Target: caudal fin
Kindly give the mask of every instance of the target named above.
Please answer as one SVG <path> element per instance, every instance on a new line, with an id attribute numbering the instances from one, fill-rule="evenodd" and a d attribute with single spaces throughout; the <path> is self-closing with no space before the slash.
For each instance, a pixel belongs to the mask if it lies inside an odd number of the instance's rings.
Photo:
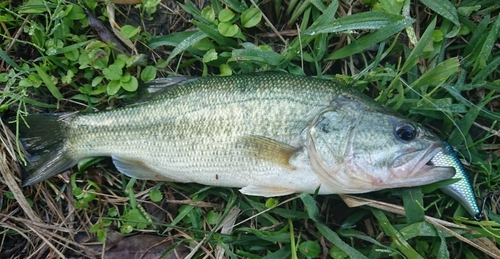
<path id="1" fill-rule="evenodd" d="M 66 124 L 65 120 L 61 118 L 61 114 L 43 114 L 39 115 L 30 115 L 24 118 L 26 123 L 19 121 L 19 138 L 24 147 L 29 154 L 26 158 L 28 165 L 24 168 L 23 177 L 23 186 L 32 185 L 47 179 L 73 166 L 77 161 L 70 157 L 66 151 L 67 147 L 65 144 L 66 141 L 65 136 Z M 12 131 L 16 133 L 16 124 L 9 124 Z"/>

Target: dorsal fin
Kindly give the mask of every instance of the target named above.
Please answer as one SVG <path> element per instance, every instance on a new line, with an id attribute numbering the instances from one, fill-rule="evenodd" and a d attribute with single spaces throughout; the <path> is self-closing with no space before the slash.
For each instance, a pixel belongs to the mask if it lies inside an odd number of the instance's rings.
<path id="1" fill-rule="evenodd" d="M 124 101 L 126 105 L 134 105 L 142 103 L 147 102 L 164 93 L 171 90 L 175 87 L 181 85 L 191 82 L 196 81 L 199 77 L 176 76 L 172 77 L 162 78 L 157 78 L 148 82 L 142 83 L 140 84 L 138 89 L 135 93 L 135 96 L 129 98 Z"/>
<path id="2" fill-rule="evenodd" d="M 157 78 L 146 83 L 142 83 L 140 87 L 147 91 L 150 94 L 176 85 L 180 85 L 191 82 L 195 81 L 199 78 L 197 77 L 179 76 L 173 76 L 175 77 Z"/>

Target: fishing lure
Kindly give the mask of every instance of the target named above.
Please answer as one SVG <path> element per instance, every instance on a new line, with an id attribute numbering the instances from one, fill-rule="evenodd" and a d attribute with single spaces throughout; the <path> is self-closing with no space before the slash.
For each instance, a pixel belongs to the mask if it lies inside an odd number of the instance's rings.
<path id="1" fill-rule="evenodd" d="M 451 179 L 460 179 L 460 180 L 441 189 L 444 193 L 452 197 L 458 201 L 468 212 L 475 220 L 479 220 L 483 219 L 483 212 L 479 208 L 472 186 L 464 167 L 463 166 L 452 147 L 446 141 L 445 144 L 446 148 L 442 151 L 435 155 L 431 161 L 434 165 L 439 166 L 447 166 L 454 167 L 456 171 L 455 176 Z"/>

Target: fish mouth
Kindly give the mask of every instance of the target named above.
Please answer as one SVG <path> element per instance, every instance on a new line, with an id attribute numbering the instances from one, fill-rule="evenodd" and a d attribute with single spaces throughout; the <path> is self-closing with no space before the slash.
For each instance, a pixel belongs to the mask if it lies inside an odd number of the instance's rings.
<path id="1" fill-rule="evenodd" d="M 455 175 L 455 171 L 454 167 L 446 166 L 439 166 L 432 162 L 433 158 L 439 153 L 445 151 L 444 143 L 433 143 L 424 153 L 423 150 L 414 150 L 413 152 L 409 152 L 398 157 L 393 162 L 393 169 L 396 176 L 401 178 L 406 181 L 405 185 L 408 186 L 423 185 L 451 178 Z M 423 153 L 420 155 L 417 153 Z"/>
<path id="2" fill-rule="evenodd" d="M 437 167 L 441 167 L 434 164 L 433 159 L 437 154 L 444 151 L 445 147 L 440 145 L 434 144 L 433 147 L 429 148 L 426 153 L 425 152 L 423 156 L 419 163 L 417 163 L 414 169 L 415 170 L 420 171 L 420 169 L 433 168 Z M 412 174 L 414 173 L 413 171 Z"/>

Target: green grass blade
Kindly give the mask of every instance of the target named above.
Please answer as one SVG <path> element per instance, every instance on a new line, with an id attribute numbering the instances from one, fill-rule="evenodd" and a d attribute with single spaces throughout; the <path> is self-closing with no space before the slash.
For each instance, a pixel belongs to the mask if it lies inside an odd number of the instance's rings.
<path id="1" fill-rule="evenodd" d="M 195 207 L 191 205 L 187 205 L 184 210 L 181 211 L 174 219 L 170 224 L 170 226 L 164 231 L 165 233 L 172 230 L 178 223 L 182 221 L 185 217 L 189 215 L 189 214 Z"/>
<path id="2" fill-rule="evenodd" d="M 176 46 L 181 42 L 188 37 L 192 36 L 194 34 L 198 32 L 196 31 L 182 31 L 184 32 L 180 32 L 169 34 L 164 36 L 158 37 L 153 38 L 152 40 L 148 42 L 148 46 L 153 49 L 157 49 L 158 47 L 165 46 Z"/>
<path id="3" fill-rule="evenodd" d="M 472 36 L 471 36 L 468 44 L 467 45 L 464 49 L 464 56 L 469 57 L 466 59 L 472 61 L 476 59 L 477 58 L 472 58 L 472 56 L 476 56 L 479 52 L 475 51 L 479 45 L 481 41 L 481 40 L 485 34 L 489 23 L 490 17 L 489 13 L 483 17 L 483 18 L 479 24 L 472 30 L 473 32 Z"/>
<path id="4" fill-rule="evenodd" d="M 59 54 L 63 54 L 67 52 L 79 50 L 81 48 L 89 44 L 92 40 L 89 40 L 80 42 L 67 46 L 63 47 L 64 48 L 59 48 L 55 51 L 55 55 Z"/>
<path id="5" fill-rule="evenodd" d="M 186 38 L 175 47 L 172 52 L 169 56 L 166 61 L 167 64 L 175 57 L 179 54 L 187 49 L 197 42 L 206 37 L 207 37 L 207 34 L 202 31 L 199 31 Z"/>
<path id="6" fill-rule="evenodd" d="M 471 84 L 474 86 L 482 86 L 485 82 L 486 78 L 496 70 L 500 64 L 500 55 L 493 60 L 483 69 L 476 74 L 472 80 Z"/>
<path id="7" fill-rule="evenodd" d="M 372 11 L 374 12 L 369 12 L 351 15 L 340 18 L 329 23 L 320 23 L 320 25 L 316 26 L 305 31 L 304 34 L 309 35 L 313 35 L 321 33 L 336 33 L 349 31 L 356 30 L 366 29 L 373 30 L 380 29 L 403 20 L 405 20 L 404 16 L 387 13 L 386 12 Z"/>
<path id="8" fill-rule="evenodd" d="M 291 252 L 290 247 L 286 246 L 285 247 L 280 249 L 273 253 L 267 255 L 263 257 L 260 258 L 262 259 L 275 259 L 290 258 Z M 258 256 L 257 258 L 259 258 Z"/>
<path id="9" fill-rule="evenodd" d="M 460 91 L 461 91 L 468 85 L 460 86 L 463 88 L 458 89 L 453 86 L 449 85 L 443 85 L 442 87 L 447 90 L 447 92 L 451 94 L 456 100 L 460 102 L 466 106 L 470 108 L 477 108 L 477 106 L 469 100 L 461 95 Z M 483 108 L 481 109 L 480 110 L 480 114 L 485 117 L 492 120 L 500 120 L 500 114 L 496 112 L 490 111 Z M 495 88 L 491 90 L 495 91 Z"/>
<path id="10" fill-rule="evenodd" d="M 301 3 L 298 7 L 294 9 L 294 12 L 293 12 L 291 17 L 287 23 L 289 25 L 291 25 L 295 23 L 299 16 L 303 15 L 303 14 L 307 8 L 308 8 L 311 6 L 311 2 L 308 0 Z"/>
<path id="11" fill-rule="evenodd" d="M 52 95 L 58 100 L 62 99 L 63 97 L 62 95 L 55 84 L 51 79 L 49 75 L 40 67 L 35 64 L 33 64 L 38 73 L 38 74 Z"/>
<path id="12" fill-rule="evenodd" d="M 366 257 L 358 251 L 340 239 L 340 238 L 335 232 L 330 229 L 325 225 L 319 221 L 318 216 L 319 218 L 319 212 L 318 208 L 314 199 L 311 195 L 306 193 L 303 193 L 298 196 L 302 201 L 311 219 L 316 222 L 316 225 L 321 234 L 336 246 L 346 253 L 352 258 L 357 258 L 362 259 Z"/>
<path id="13" fill-rule="evenodd" d="M 19 71 L 22 70 L 20 66 L 16 63 L 4 52 L 2 48 L 0 48 L 0 59 L 2 59 L 6 62 L 11 66 L 17 70 Z"/>
<path id="14" fill-rule="evenodd" d="M 442 83 L 446 81 L 449 77 L 458 71 L 460 64 L 458 58 L 452 58 L 444 61 L 440 63 L 435 67 L 431 69 L 426 72 L 410 86 L 414 91 L 424 86 L 428 86 L 433 84 Z"/>
<path id="15" fill-rule="evenodd" d="M 305 34 L 300 37 L 295 38 L 289 45 L 287 49 L 283 54 L 285 57 L 284 61 L 289 61 L 296 57 L 298 52 L 302 46 L 306 46 L 309 42 L 316 38 L 316 36 L 310 35 L 305 35 Z M 337 0 L 334 0 L 322 14 L 319 18 L 315 20 L 313 24 L 310 26 L 308 30 L 313 30 L 317 27 L 323 24 L 328 24 L 335 21 L 335 15 L 337 11 L 339 5 Z"/>
<path id="16" fill-rule="evenodd" d="M 445 259 L 450 258 L 450 253 L 447 247 L 447 242 L 445 238 L 446 233 L 440 229 L 437 228 L 436 231 L 437 231 L 439 235 L 440 241 L 439 249 L 438 249 L 436 258 L 441 258 Z"/>
<path id="17" fill-rule="evenodd" d="M 417 64 L 422 53 L 424 49 L 428 44 L 431 39 L 433 31 L 434 31 L 436 24 L 437 20 L 435 17 L 427 27 L 425 31 L 422 35 L 418 43 L 411 52 L 407 58 L 402 68 L 400 73 L 406 73 Z"/>
<path id="18" fill-rule="evenodd" d="M 237 43 L 234 39 L 226 37 L 220 34 L 216 27 L 214 25 L 210 25 L 210 26 L 203 23 L 194 20 L 190 22 L 199 27 L 200 30 L 204 32 L 212 39 L 222 46 L 229 47 L 233 47 L 233 48 L 237 47 Z"/>
<path id="19" fill-rule="evenodd" d="M 24 103 L 36 106 L 43 108 L 46 108 L 53 109 L 57 108 L 57 105 L 53 104 L 48 104 L 41 102 L 25 97 L 21 98 L 22 101 L 20 102 L 24 102 Z"/>
<path id="20" fill-rule="evenodd" d="M 334 60 L 344 58 L 363 51 L 365 49 L 375 44 L 385 40 L 391 36 L 399 32 L 414 22 L 414 19 L 402 19 L 392 24 L 382 28 L 370 34 L 359 39 L 355 40 L 350 44 L 344 47 L 325 57 L 325 60 Z"/>
<path id="21" fill-rule="evenodd" d="M 211 6 L 217 15 L 223 8 L 222 3 L 222 2 L 217 0 L 210 0 Z"/>
<path id="22" fill-rule="evenodd" d="M 452 236 L 447 233 L 427 222 L 423 221 L 421 222 L 417 222 L 407 226 L 403 228 L 399 231 L 403 238 L 407 240 L 412 238 L 425 237 L 440 237 L 440 243 L 438 248 L 433 250 L 434 255 L 438 258 L 450 258 L 449 252 L 447 248 L 447 243 L 445 238 Z M 455 230 L 458 231 L 463 231 L 463 233 L 467 232 L 463 230 Z M 434 244 L 438 242 L 433 241 Z"/>
<path id="23" fill-rule="evenodd" d="M 500 28 L 500 16 L 497 16 L 497 17 L 490 30 L 481 48 L 476 60 L 472 73 L 475 73 L 483 69 L 487 66 L 487 61 L 488 61 L 490 56 L 491 56 L 492 49 L 496 40 L 498 39 L 498 35 Z"/>
<path id="24" fill-rule="evenodd" d="M 306 193 L 303 193 L 297 196 L 303 201 L 301 202 L 303 202 L 310 219 L 317 222 L 319 218 L 319 212 L 318 208 L 314 199 L 311 195 Z"/>
<path id="25" fill-rule="evenodd" d="M 319 0 L 311 0 L 311 2 L 317 9 L 322 10 L 326 10 L 327 8 L 323 2 Z M 338 0 L 337 0 L 330 2 L 330 5 L 335 4 L 339 5 L 338 4 Z"/>
<path id="26" fill-rule="evenodd" d="M 366 76 L 372 70 L 378 66 L 381 60 L 385 58 L 393 50 L 397 43 L 397 37 L 394 37 L 394 38 L 391 44 L 388 48 L 385 48 L 386 43 L 382 41 L 379 45 L 378 51 L 376 56 L 372 63 L 371 63 L 364 68 L 361 72 L 355 75 L 353 75 L 353 79 L 355 80 L 359 80 L 362 76 Z"/>
<path id="27" fill-rule="evenodd" d="M 248 232 L 253 234 L 260 238 L 260 239 L 268 241 L 274 243 L 280 242 L 281 243 L 289 243 L 290 241 L 289 234 L 288 232 L 280 231 L 265 231 L 253 228 L 245 227 L 241 228 L 239 228 L 235 231 L 245 232 Z"/>
<path id="28" fill-rule="evenodd" d="M 454 5 L 448 0 L 421 0 L 422 3 L 438 14 L 454 23 L 455 25 L 459 26 L 460 24 L 458 17 L 457 11 Z"/>
<path id="29" fill-rule="evenodd" d="M 324 24 L 328 24 L 336 20 L 335 15 L 338 9 L 339 4 L 338 0 L 333 0 L 330 4 L 325 10 L 320 17 L 313 22 L 309 29 L 315 29 L 319 27 L 320 25 Z"/>
<path id="30" fill-rule="evenodd" d="M 240 13 L 244 12 L 248 7 L 245 2 L 246 1 L 229 0 L 225 0 L 222 2 L 224 2 L 230 7 L 234 10 Z"/>
<path id="31" fill-rule="evenodd" d="M 199 21 L 203 21 L 204 23 L 209 24 L 212 22 L 208 20 L 201 14 L 201 12 L 194 3 L 190 1 L 186 1 L 186 3 L 184 4 L 179 3 L 179 6 L 194 17 L 195 19 Z"/>
<path id="32" fill-rule="evenodd" d="M 357 250 L 346 243 L 342 240 L 340 238 L 337 234 L 321 222 L 316 222 L 316 226 L 321 234 L 333 244 L 346 253 L 351 258 L 363 259 L 367 259 L 367 257 L 362 254 Z"/>
<path id="33" fill-rule="evenodd" d="M 236 259 L 238 258 L 236 254 L 234 254 L 232 250 L 228 245 L 227 243 L 222 240 L 221 239 L 218 235 L 214 235 L 213 237 L 219 246 L 223 248 L 225 253 L 227 253 L 231 259 Z"/>
<path id="34" fill-rule="evenodd" d="M 393 240 L 393 244 L 408 258 L 417 259 L 423 259 L 423 257 L 413 249 L 398 231 L 392 226 L 387 217 L 383 212 L 377 209 L 371 209 L 373 214 L 377 219 L 379 223 L 381 228 L 382 228 L 386 235 L 390 236 Z"/>
<path id="35" fill-rule="evenodd" d="M 460 121 L 456 123 L 457 127 L 450 135 L 448 142 L 453 146 L 457 146 L 461 144 L 464 140 L 463 132 L 469 132 L 470 128 L 474 123 L 480 112 L 486 104 L 490 102 L 495 91 L 491 90 L 484 98 L 481 102 L 475 105 L 471 106 L 469 110 L 465 115 Z"/>
<path id="36" fill-rule="evenodd" d="M 270 50 L 265 50 L 255 47 L 256 48 L 240 49 L 236 49 L 232 51 L 232 55 L 228 62 L 233 61 L 240 62 L 243 60 L 247 60 L 251 61 L 260 62 L 264 64 L 267 64 L 274 67 L 278 66 L 281 62 L 283 58 L 280 54 Z"/>
<path id="37" fill-rule="evenodd" d="M 402 189 L 402 194 L 407 221 L 408 223 L 423 222 L 425 216 L 423 208 L 423 197 L 420 187 L 414 188 L 406 188 Z"/>
<path id="38" fill-rule="evenodd" d="M 431 224 L 425 221 L 421 221 L 423 222 L 416 222 L 407 226 L 406 226 L 399 230 L 400 233 L 405 240 L 421 236 L 431 237 L 435 237 L 439 235 L 436 231 L 436 228 Z"/>
<path id="39" fill-rule="evenodd" d="M 246 209 L 251 208 L 256 210 L 259 212 L 261 212 L 269 208 L 265 206 L 265 204 L 254 201 L 245 197 L 245 199 L 248 203 L 248 208 L 247 207 L 246 208 L 244 203 L 241 203 L 240 208 L 244 211 L 246 210 L 249 211 Z M 260 217 L 266 220 L 271 224 L 273 225 L 281 223 L 279 222 L 281 221 L 277 219 L 270 214 L 272 213 L 265 213 L 260 216 Z M 275 208 L 273 210 L 277 209 L 279 208 Z"/>
<path id="40" fill-rule="evenodd" d="M 286 14 L 290 14 L 295 8 L 296 10 L 295 6 L 298 4 L 299 0 L 291 0 L 288 5 L 286 10 Z"/>
<path id="41" fill-rule="evenodd" d="M 391 252 L 392 253 L 396 253 L 402 256 L 403 256 L 400 252 L 392 247 L 384 245 L 375 239 L 371 237 L 364 234 L 362 234 L 358 231 L 347 229 L 342 229 L 338 231 L 338 234 L 344 237 L 354 238 L 362 240 L 373 244 L 374 247 L 386 249 L 386 250 Z"/>
<path id="42" fill-rule="evenodd" d="M 316 63 L 320 62 L 328 49 L 328 44 L 327 39 L 328 41 L 328 35 L 326 34 L 320 34 L 315 38 L 313 52 L 315 54 L 314 57 L 315 61 L 317 61 Z M 318 69 L 318 76 L 321 76 L 321 71 L 322 70 Z"/>

